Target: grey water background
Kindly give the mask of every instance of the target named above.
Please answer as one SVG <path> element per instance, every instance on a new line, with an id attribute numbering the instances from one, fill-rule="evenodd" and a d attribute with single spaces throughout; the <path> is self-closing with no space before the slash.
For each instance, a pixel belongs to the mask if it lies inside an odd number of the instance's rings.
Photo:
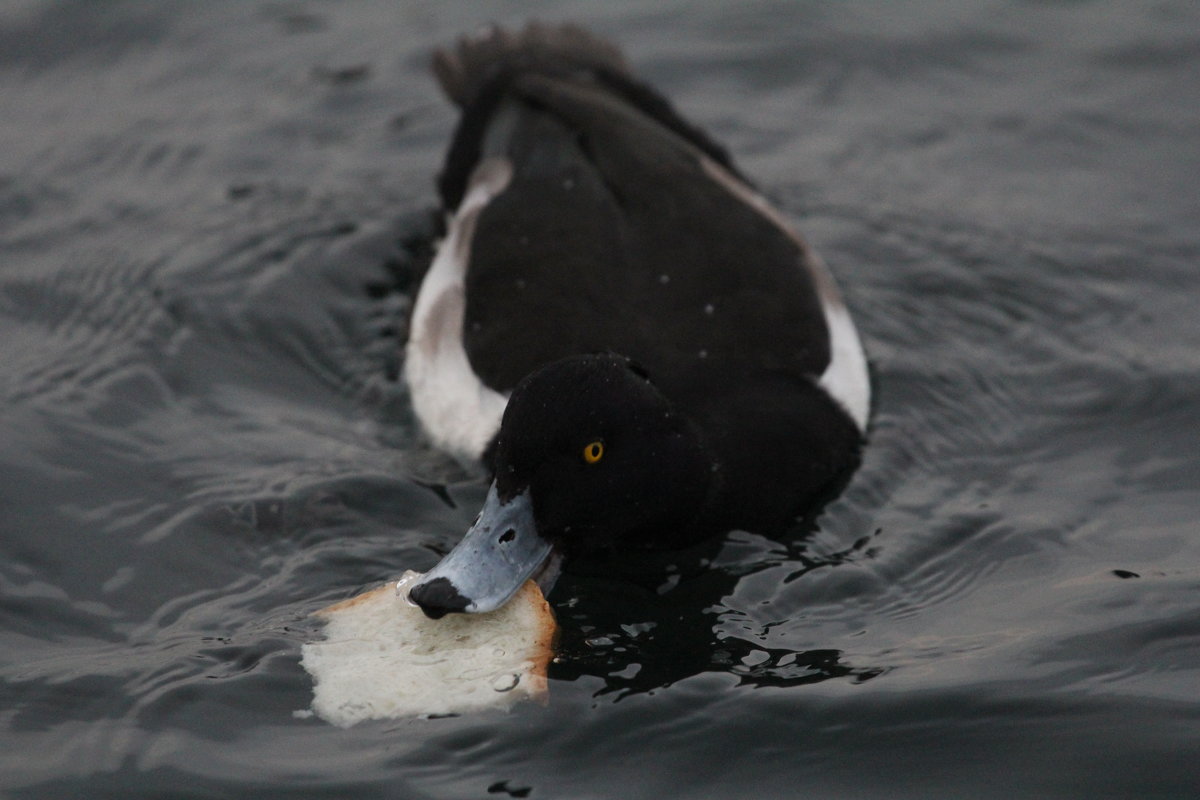
<path id="1" fill-rule="evenodd" d="M 0 5 L 0 788 L 3 797 L 1194 797 L 1200 795 L 1200 274 L 1200 7 L 1192 2 L 649 2 L 153 2 L 10 0 Z M 312 610 L 437 559 L 470 523 L 485 487 L 421 443 L 396 376 L 410 281 L 427 242 L 433 179 L 455 118 L 425 70 L 431 47 L 490 20 L 518 23 L 530 16 L 579 20 L 622 43 L 637 68 L 726 144 L 832 265 L 860 325 L 873 365 L 877 398 L 866 461 L 842 497 L 782 542 L 731 532 L 712 560 L 634 575 L 569 575 L 552 596 L 565 632 L 548 705 L 473 717 L 363 724 L 345 731 L 293 713 L 309 704 L 312 684 L 297 662 Z"/>

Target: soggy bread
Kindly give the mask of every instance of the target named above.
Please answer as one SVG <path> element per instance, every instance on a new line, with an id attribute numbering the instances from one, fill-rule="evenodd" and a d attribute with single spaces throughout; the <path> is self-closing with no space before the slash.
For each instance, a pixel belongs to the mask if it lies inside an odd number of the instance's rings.
<path id="1" fill-rule="evenodd" d="M 325 622 L 323 640 L 303 645 L 301 663 L 315 680 L 312 713 L 343 728 L 364 720 L 475 712 L 490 708 L 508 708 L 521 699 L 543 699 L 547 690 L 546 671 L 557 629 L 552 611 L 535 583 L 528 581 L 504 607 L 487 614 L 451 614 L 436 621 L 428 618 L 405 598 L 403 587 L 420 575 L 407 571 L 399 584 L 391 583 L 316 612 Z"/>

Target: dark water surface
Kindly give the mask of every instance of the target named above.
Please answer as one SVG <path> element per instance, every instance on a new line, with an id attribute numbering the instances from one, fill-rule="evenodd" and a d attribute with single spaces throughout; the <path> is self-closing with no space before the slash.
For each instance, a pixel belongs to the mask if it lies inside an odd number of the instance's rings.
<path id="1" fill-rule="evenodd" d="M 483 486 L 419 442 L 397 373 L 410 270 L 453 116 L 424 70 L 432 46 L 488 20 L 523 21 L 528 5 L 452 2 L 11 2 L 0 5 L 0 788 L 5 797 L 829 797 L 1200 797 L 1200 311 L 1200 6 L 1193 2 L 658 3 L 539 4 L 541 17 L 578 19 L 623 43 L 637 67 L 726 143 L 831 263 L 858 318 L 874 367 L 878 395 L 867 459 L 842 498 L 785 542 L 731 533 L 709 570 L 681 563 L 673 577 L 569 575 L 552 596 L 565 632 L 548 705 L 477 717 L 364 724 L 348 730 L 292 715 L 310 703 L 312 684 L 297 662 L 311 611 L 411 568 L 427 568 L 459 537 L 483 497 Z"/>

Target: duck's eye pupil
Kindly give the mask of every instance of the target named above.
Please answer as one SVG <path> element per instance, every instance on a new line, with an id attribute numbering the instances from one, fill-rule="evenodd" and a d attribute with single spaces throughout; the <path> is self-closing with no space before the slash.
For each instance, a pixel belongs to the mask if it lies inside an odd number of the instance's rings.
<path id="1" fill-rule="evenodd" d="M 583 450 L 583 457 L 586 463 L 593 464 L 598 462 L 602 458 L 604 451 L 604 446 L 602 442 L 598 441 L 594 441 L 587 445 Z"/>

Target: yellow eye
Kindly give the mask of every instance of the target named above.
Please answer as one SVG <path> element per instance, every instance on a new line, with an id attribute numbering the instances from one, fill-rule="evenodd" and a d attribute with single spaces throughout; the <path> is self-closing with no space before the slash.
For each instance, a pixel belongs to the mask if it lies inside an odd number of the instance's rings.
<path id="1" fill-rule="evenodd" d="M 604 444 L 600 441 L 593 441 L 584 447 L 582 453 L 584 461 L 589 464 L 594 464 L 600 461 L 604 453 Z"/>

